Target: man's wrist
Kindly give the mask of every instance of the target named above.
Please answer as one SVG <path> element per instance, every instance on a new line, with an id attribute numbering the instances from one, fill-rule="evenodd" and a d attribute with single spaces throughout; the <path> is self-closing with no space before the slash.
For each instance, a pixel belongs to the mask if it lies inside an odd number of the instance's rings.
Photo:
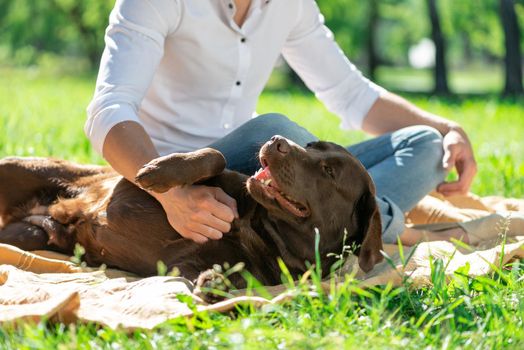
<path id="1" fill-rule="evenodd" d="M 163 201 L 166 197 L 171 195 L 174 189 L 175 188 L 172 188 L 168 190 L 168 191 L 160 193 L 161 192 L 155 192 L 151 190 L 146 190 L 149 194 L 155 198 L 158 202 L 162 203 Z"/>
<path id="2" fill-rule="evenodd" d="M 426 111 L 418 109 L 420 118 L 417 123 L 415 120 L 415 124 L 418 124 L 430 126 L 436 129 L 443 137 L 447 134 L 452 131 L 456 131 L 463 134 L 464 132 L 460 124 L 452 120 L 447 119 L 437 114 Z"/>
<path id="3" fill-rule="evenodd" d="M 467 140 L 468 138 L 468 137 L 465 130 L 464 130 L 460 124 L 456 123 L 451 123 L 450 127 L 449 128 L 448 133 L 453 131 L 458 133 L 459 134 Z"/>
<path id="4" fill-rule="evenodd" d="M 461 134 L 465 134 L 465 133 L 461 125 L 456 122 L 449 120 L 436 116 L 436 117 L 440 119 L 440 124 L 436 129 L 444 136 L 450 132 L 453 131 L 459 132 Z"/>
<path id="5" fill-rule="evenodd" d="M 448 132 L 452 131 L 456 131 L 460 133 L 463 133 L 464 131 L 461 125 L 455 122 L 450 122 L 448 126 Z"/>

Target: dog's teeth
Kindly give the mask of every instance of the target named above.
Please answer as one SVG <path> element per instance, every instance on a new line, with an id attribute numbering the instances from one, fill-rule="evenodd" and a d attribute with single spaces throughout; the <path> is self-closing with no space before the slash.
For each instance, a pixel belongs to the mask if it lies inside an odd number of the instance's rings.
<path id="1" fill-rule="evenodd" d="M 267 182 L 266 185 L 269 185 L 272 181 L 272 179 L 269 179 L 265 182 Z"/>

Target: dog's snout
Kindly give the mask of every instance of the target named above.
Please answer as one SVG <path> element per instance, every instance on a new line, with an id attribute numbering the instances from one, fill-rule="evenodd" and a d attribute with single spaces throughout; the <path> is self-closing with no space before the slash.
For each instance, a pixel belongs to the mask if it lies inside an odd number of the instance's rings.
<path id="1" fill-rule="evenodd" d="M 274 135 L 271 139 L 272 144 L 278 152 L 284 155 L 290 152 L 290 145 L 284 137 L 278 135 Z"/>

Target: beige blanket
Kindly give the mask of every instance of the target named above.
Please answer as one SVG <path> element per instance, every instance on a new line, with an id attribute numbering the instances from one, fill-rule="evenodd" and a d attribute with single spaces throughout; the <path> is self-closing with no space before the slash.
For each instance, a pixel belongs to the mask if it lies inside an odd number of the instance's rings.
<path id="1" fill-rule="evenodd" d="M 212 305 L 207 305 L 191 294 L 192 286 L 188 281 L 181 278 L 165 277 L 138 278 L 118 270 L 98 270 L 79 267 L 68 261 L 68 257 L 50 252 L 25 252 L 11 246 L 0 244 L 0 323 L 22 320 L 38 321 L 42 319 L 49 319 L 56 322 L 93 322 L 101 325 L 129 330 L 137 328 L 149 329 L 169 319 L 180 316 L 188 316 L 199 310 L 222 311 L 232 310 L 237 304 L 249 303 L 258 306 L 270 303 L 279 303 L 293 298 L 293 291 L 281 286 L 268 287 L 267 291 L 275 297 L 271 299 L 254 296 L 247 296 L 245 290 L 237 297 Z M 361 287 L 391 283 L 398 286 L 408 276 L 416 286 L 430 283 L 430 257 L 443 259 L 447 264 L 446 274 L 451 275 L 458 268 L 469 262 L 471 276 L 485 275 L 500 264 L 524 257 L 524 201 L 492 197 L 480 198 L 473 195 L 445 199 L 435 194 L 425 198 L 407 217 L 408 224 L 431 224 L 423 228 L 434 230 L 448 227 L 457 221 L 471 235 L 475 236 L 479 244 L 472 249 L 458 248 L 452 243 L 442 241 L 423 243 L 416 247 L 404 249 L 404 257 L 411 256 L 410 261 L 401 261 L 397 245 L 386 245 L 384 251 L 391 259 L 378 265 L 368 274 L 360 272 L 354 258 L 349 260 L 343 268 L 344 273 L 352 271 Z"/>

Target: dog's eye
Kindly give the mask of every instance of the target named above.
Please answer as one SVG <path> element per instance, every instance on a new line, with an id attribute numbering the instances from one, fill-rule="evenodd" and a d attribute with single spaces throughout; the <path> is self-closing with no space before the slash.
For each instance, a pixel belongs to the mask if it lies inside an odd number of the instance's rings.
<path id="1" fill-rule="evenodd" d="M 332 178 L 334 178 L 334 173 L 333 169 L 329 166 L 325 165 L 323 165 L 323 168 L 324 172 Z"/>

